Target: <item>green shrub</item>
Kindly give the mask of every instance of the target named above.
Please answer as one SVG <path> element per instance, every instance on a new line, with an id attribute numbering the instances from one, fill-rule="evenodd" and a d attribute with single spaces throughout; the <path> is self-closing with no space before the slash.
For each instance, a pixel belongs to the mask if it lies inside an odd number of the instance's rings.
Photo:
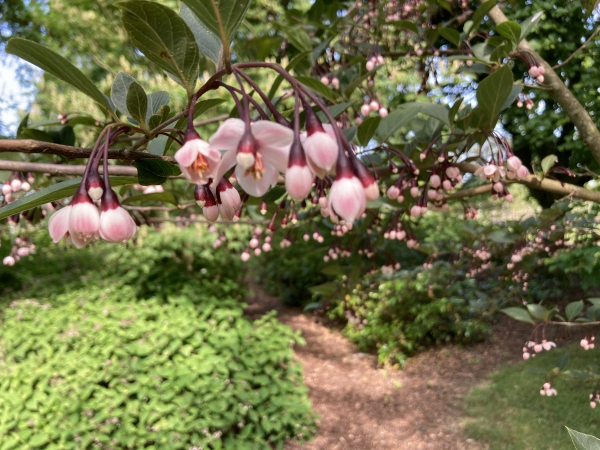
<path id="1" fill-rule="evenodd" d="M 43 283 L 32 284 L 31 292 L 50 292 L 49 296 L 14 300 L 14 294 L 5 294 L 0 333 L 0 449 L 48 448 L 163 449 L 238 449 L 281 448 L 288 439 L 308 440 L 316 431 L 315 419 L 302 381 L 301 366 L 294 360 L 291 345 L 303 340 L 271 315 L 251 323 L 243 314 L 238 267 L 239 255 L 224 248 L 208 251 L 211 236 L 195 236 L 193 231 L 168 230 L 165 234 L 152 231 L 143 237 L 146 250 L 117 246 L 109 252 L 105 246 L 80 250 L 81 262 L 93 262 L 92 267 L 78 267 L 80 288 L 74 288 L 64 274 L 67 290 L 51 286 L 62 278 L 48 270 Z M 50 265 L 55 247 L 38 255 Z M 181 274 L 168 265 L 175 264 Z"/>
<path id="2" fill-rule="evenodd" d="M 448 263 L 438 262 L 430 269 L 419 268 L 397 272 L 391 278 L 378 275 L 366 278 L 330 311 L 330 315 L 335 318 L 346 318 L 348 322 L 343 333 L 364 352 L 377 347 L 380 364 L 402 365 L 407 357 L 429 345 L 451 342 L 475 342 L 483 340 L 491 331 L 487 321 L 493 309 L 493 303 L 488 295 L 478 288 L 475 280 L 456 277 Z"/>

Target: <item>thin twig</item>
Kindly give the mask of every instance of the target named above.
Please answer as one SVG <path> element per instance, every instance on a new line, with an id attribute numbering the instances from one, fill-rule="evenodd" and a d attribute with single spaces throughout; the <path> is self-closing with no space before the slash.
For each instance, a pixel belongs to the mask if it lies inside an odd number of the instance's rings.
<path id="1" fill-rule="evenodd" d="M 551 67 L 555 70 L 569 63 L 572 58 L 578 53 L 584 49 L 594 38 L 599 32 L 600 34 L 600 27 L 598 27 L 581 46 L 576 50 L 566 59 L 563 62 Z"/>

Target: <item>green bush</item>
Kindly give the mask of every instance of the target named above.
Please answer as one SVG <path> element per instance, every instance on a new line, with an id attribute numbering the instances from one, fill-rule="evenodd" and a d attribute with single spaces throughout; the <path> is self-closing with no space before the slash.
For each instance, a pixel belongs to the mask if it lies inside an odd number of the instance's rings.
<path id="1" fill-rule="evenodd" d="M 487 293 L 479 289 L 475 280 L 457 277 L 448 263 L 438 262 L 430 269 L 419 268 L 397 272 L 391 278 L 378 275 L 366 278 L 330 311 L 330 315 L 335 318 L 347 318 L 344 334 L 364 351 L 377 348 L 380 363 L 401 366 L 407 357 L 428 346 L 448 342 L 475 342 L 483 340 L 490 332 L 488 321 L 493 310 L 493 303 Z"/>
<path id="2" fill-rule="evenodd" d="M 165 233 L 147 232 L 143 249 L 102 246 L 81 250 L 81 263 L 92 262 L 92 267 L 78 266 L 80 288 L 51 287 L 62 278 L 48 271 L 43 283 L 31 284 L 31 292 L 49 292 L 48 296 L 14 300 L 14 294 L 5 294 L 0 333 L 0 449 L 54 448 L 159 449 L 222 448 L 235 449 L 282 448 L 287 439 L 307 440 L 315 433 L 315 417 L 310 407 L 299 364 L 293 358 L 292 344 L 301 342 L 301 338 L 270 315 L 252 323 L 243 316 L 243 305 L 238 298 L 244 290 L 239 286 L 238 255 L 225 249 L 211 250 L 211 235 L 172 229 Z M 56 247 L 36 255 L 50 265 Z M 170 267 L 173 263 L 181 273 Z"/>

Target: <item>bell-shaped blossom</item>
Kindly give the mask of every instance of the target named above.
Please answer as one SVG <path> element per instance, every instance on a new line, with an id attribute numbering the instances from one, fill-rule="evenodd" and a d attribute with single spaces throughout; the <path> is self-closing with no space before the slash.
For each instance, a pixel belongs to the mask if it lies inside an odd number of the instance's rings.
<path id="1" fill-rule="evenodd" d="M 225 151 L 213 177 L 216 180 L 220 180 L 226 172 L 238 163 L 235 172 L 236 178 L 241 187 L 250 195 L 257 197 L 263 196 L 271 186 L 276 185 L 279 173 L 284 173 L 287 168 L 289 151 L 293 138 L 293 131 L 286 127 L 277 123 L 264 120 L 252 123 L 250 131 L 255 141 L 253 164 L 248 166 L 249 158 L 243 157 L 239 165 L 238 148 L 246 131 L 244 121 L 233 118 L 225 121 L 209 140 L 210 147 L 219 150 Z M 243 153 L 250 155 L 249 151 Z"/>
<path id="2" fill-rule="evenodd" d="M 310 194 L 314 177 L 307 163 L 304 149 L 300 141 L 300 137 L 295 137 L 290 149 L 288 167 L 285 176 L 285 184 L 288 194 L 296 201 L 300 201 Z"/>
<path id="3" fill-rule="evenodd" d="M 521 165 L 516 171 L 516 175 L 518 179 L 525 179 L 529 174 L 529 172 L 526 166 L 525 165 Z"/>
<path id="4" fill-rule="evenodd" d="M 21 191 L 22 182 L 18 179 L 16 178 L 12 180 L 10 184 L 13 192 L 18 192 L 20 189 Z"/>
<path id="5" fill-rule="evenodd" d="M 12 190 L 11 185 L 8 183 L 7 183 L 2 186 L 2 194 L 5 196 L 11 194 Z"/>
<path id="6" fill-rule="evenodd" d="M 13 266 L 15 263 L 16 262 L 14 257 L 9 255 L 10 256 L 6 256 L 3 260 L 3 265 L 9 266 Z"/>
<path id="7" fill-rule="evenodd" d="M 379 196 L 379 187 L 374 177 L 373 176 L 359 159 L 351 153 L 351 162 L 353 170 L 363 186 L 367 200 L 372 201 L 376 200 Z"/>
<path id="8" fill-rule="evenodd" d="M 206 184 L 213 175 L 221 159 L 221 155 L 219 151 L 211 147 L 207 142 L 203 141 L 197 133 L 193 132 L 188 132 L 183 146 L 175 153 L 174 157 L 178 164 L 183 174 L 191 183 L 198 184 Z"/>
<path id="9" fill-rule="evenodd" d="M 543 346 L 544 350 L 548 351 L 552 348 L 557 346 L 556 345 L 554 342 L 548 341 L 543 341 L 542 344 L 542 348 Z"/>
<path id="10" fill-rule="evenodd" d="M 202 211 L 205 218 L 210 222 L 215 222 L 218 218 L 219 214 L 219 210 L 216 199 L 214 195 L 209 187 L 205 185 L 197 185 L 195 193 L 195 197 L 198 204 L 202 207 Z"/>
<path id="11" fill-rule="evenodd" d="M 102 211 L 100 215 L 100 222 L 99 233 L 101 238 L 109 242 L 116 243 L 122 243 L 127 241 L 133 237 L 137 231 L 137 227 L 130 215 L 119 203 L 116 195 L 112 189 L 108 189 L 102 197 Z"/>
<path id="12" fill-rule="evenodd" d="M 323 179 L 325 174 L 333 169 L 337 160 L 339 149 L 337 138 L 334 128 L 331 124 L 322 124 L 312 109 L 306 107 L 307 118 L 306 124 L 307 132 L 301 135 L 302 142 L 309 165 L 316 175 Z"/>
<path id="13" fill-rule="evenodd" d="M 52 239 L 55 244 L 59 242 L 63 237 L 67 236 L 69 229 L 69 218 L 72 207 L 70 205 L 60 209 L 51 216 L 49 222 L 49 233 Z"/>
<path id="14" fill-rule="evenodd" d="M 69 225 L 68 227 L 69 235 L 73 243 L 77 248 L 81 248 L 93 239 L 97 238 L 99 232 L 100 222 L 100 216 L 97 208 L 92 201 L 88 194 L 84 191 L 77 192 L 71 202 L 71 210 L 69 216 Z"/>
<path id="15" fill-rule="evenodd" d="M 517 171 L 522 164 L 521 160 L 516 156 L 512 155 L 514 156 L 510 156 L 507 160 L 507 166 L 509 170 L 513 171 Z"/>
<path id="16" fill-rule="evenodd" d="M 437 188 L 441 186 L 441 180 L 440 176 L 436 174 L 432 174 L 430 177 L 429 183 L 432 188 Z"/>
<path id="17" fill-rule="evenodd" d="M 218 184 L 216 188 L 216 192 L 218 203 L 222 204 L 226 208 L 234 212 L 240 208 L 242 204 L 241 198 L 239 193 L 235 187 L 231 184 L 227 178 L 222 177 Z"/>
<path id="18" fill-rule="evenodd" d="M 329 194 L 329 202 L 333 211 L 330 211 L 330 217 L 336 215 L 342 218 L 347 222 L 352 222 L 363 213 L 366 207 L 366 194 L 363 186 L 359 179 L 353 175 L 342 175 L 338 174 L 338 176 L 332 185 Z M 334 210 L 336 214 L 332 214 Z"/>

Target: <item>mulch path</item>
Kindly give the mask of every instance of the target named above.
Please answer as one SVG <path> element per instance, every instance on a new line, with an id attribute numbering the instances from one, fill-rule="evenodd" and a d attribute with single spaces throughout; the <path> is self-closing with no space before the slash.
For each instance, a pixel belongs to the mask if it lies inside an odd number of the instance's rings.
<path id="1" fill-rule="evenodd" d="M 377 368 L 376 356 L 360 352 L 334 328 L 323 325 L 318 317 L 304 313 L 300 310 L 283 306 L 279 300 L 264 293 L 259 286 L 253 285 L 247 313 L 252 317 L 258 317 L 276 308 L 280 321 L 301 332 L 308 345 L 293 349 L 304 367 L 304 381 L 307 385 L 314 410 L 321 416 L 319 432 L 315 439 L 307 444 L 290 443 L 285 449 L 321 450 L 354 449 L 402 450 L 439 449 L 489 449 L 486 443 L 467 438 L 463 432 L 463 397 L 476 385 L 486 380 L 486 376 L 502 364 L 521 361 L 521 349 L 532 329 L 504 317 L 495 328 L 493 339 L 485 343 L 463 347 L 448 345 L 428 350 L 410 359 L 403 370 L 397 371 Z"/>

